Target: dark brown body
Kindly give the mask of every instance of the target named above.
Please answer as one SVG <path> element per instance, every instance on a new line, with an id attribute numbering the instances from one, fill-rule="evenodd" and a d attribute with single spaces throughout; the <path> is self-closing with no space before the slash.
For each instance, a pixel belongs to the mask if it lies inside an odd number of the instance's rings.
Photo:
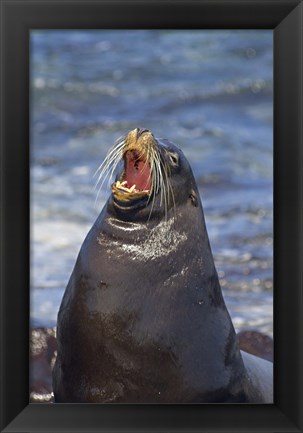
<path id="1" fill-rule="evenodd" d="M 207 235 L 201 202 L 191 170 L 183 154 L 170 143 L 165 142 L 180 155 L 182 170 L 173 175 L 176 204 L 169 210 L 165 220 L 156 204 L 149 220 L 139 212 L 126 215 L 117 210 L 111 197 L 84 242 L 63 298 L 58 317 L 58 355 L 53 375 L 55 402 L 187 403 L 196 402 L 270 402 L 270 364 L 261 360 L 262 367 L 257 366 L 255 371 L 261 371 L 265 362 L 266 378 L 269 384 L 265 390 L 252 382 L 254 366 L 247 370 L 237 345 L 234 329 L 223 299 Z M 254 364 L 249 358 L 250 366 Z"/>

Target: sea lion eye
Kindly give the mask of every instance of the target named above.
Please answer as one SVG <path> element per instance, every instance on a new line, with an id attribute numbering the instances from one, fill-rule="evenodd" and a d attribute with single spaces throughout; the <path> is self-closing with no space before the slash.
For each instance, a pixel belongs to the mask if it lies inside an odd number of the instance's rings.
<path id="1" fill-rule="evenodd" d="M 169 159 L 170 161 L 173 166 L 178 166 L 179 162 L 179 157 L 177 153 L 170 152 L 168 153 Z"/>

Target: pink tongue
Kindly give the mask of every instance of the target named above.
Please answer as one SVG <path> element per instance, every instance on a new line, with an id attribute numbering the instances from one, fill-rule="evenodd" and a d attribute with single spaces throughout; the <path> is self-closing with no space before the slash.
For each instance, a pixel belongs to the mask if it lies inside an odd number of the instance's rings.
<path id="1" fill-rule="evenodd" d="M 123 179 L 127 181 L 127 187 L 130 188 L 134 185 L 136 185 L 136 189 L 141 190 L 151 190 L 150 169 L 149 165 L 146 161 L 137 159 L 137 155 L 135 151 L 128 151 L 125 156 L 125 178 Z"/>

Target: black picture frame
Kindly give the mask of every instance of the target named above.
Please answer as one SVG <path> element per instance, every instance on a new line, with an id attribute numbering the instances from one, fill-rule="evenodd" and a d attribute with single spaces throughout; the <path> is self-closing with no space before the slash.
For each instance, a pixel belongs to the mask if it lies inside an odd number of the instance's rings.
<path id="1" fill-rule="evenodd" d="M 242 432 L 301 432 L 303 428 L 302 415 L 302 364 L 302 314 L 302 204 L 302 180 L 303 60 L 303 3 L 298 0 L 250 0 L 142 1 L 38 0 L 1 0 L 1 244 L 1 340 L 1 378 L 1 432 L 183 432 L 225 431 Z M 272 29 L 274 33 L 274 333 L 275 339 L 274 362 L 274 405 L 229 405 L 225 404 L 165 405 L 29 404 L 29 288 L 30 204 L 29 167 L 30 160 L 29 97 L 29 34 L 31 29 L 141 29 L 154 28 L 177 29 Z"/>

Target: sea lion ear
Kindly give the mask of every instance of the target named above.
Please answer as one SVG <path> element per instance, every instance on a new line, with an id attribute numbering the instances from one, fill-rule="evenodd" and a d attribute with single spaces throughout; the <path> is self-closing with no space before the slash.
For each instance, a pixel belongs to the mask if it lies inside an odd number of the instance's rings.
<path id="1" fill-rule="evenodd" d="M 168 154 L 169 160 L 171 164 L 173 167 L 177 167 L 179 164 L 179 155 L 175 152 L 170 151 L 169 153 L 168 151 Z"/>
<path id="2" fill-rule="evenodd" d="M 192 190 L 189 196 L 190 199 L 193 205 L 193 206 L 197 207 L 198 205 L 197 195 L 195 191 L 193 190 Z"/>

